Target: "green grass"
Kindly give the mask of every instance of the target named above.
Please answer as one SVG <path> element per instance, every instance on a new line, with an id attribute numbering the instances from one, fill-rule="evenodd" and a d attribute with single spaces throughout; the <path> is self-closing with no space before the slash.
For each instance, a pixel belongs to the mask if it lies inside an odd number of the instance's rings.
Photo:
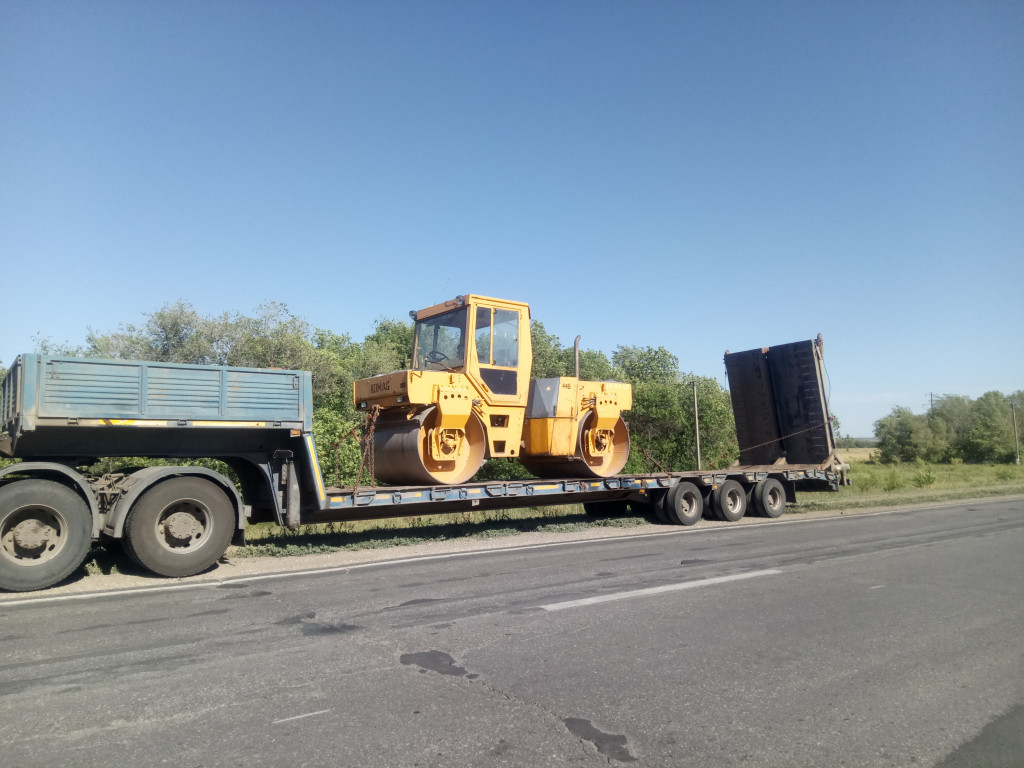
<path id="1" fill-rule="evenodd" d="M 367 521 L 305 525 L 293 532 L 270 523 L 255 524 L 246 531 L 247 546 L 230 548 L 229 555 L 236 558 L 253 557 L 276 557 L 381 548 L 472 537 L 486 539 L 512 536 L 525 532 L 568 532 L 597 527 L 634 527 L 651 521 L 647 518 L 634 516 L 599 518 L 587 516 L 578 505 L 531 509 L 497 510 L 489 512 L 479 511 Z"/>
<path id="2" fill-rule="evenodd" d="M 1024 494 L 1024 467 L 1007 465 L 929 464 L 920 462 L 900 465 L 885 465 L 868 462 L 851 462 L 851 487 L 841 487 L 837 494 L 798 493 L 798 504 L 787 507 L 787 512 L 849 509 L 899 506 L 904 504 L 940 502 L 1014 494 Z"/>

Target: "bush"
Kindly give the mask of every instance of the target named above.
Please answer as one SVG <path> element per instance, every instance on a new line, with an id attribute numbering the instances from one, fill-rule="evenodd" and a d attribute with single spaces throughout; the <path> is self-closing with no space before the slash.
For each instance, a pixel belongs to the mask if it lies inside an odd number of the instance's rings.
<path id="1" fill-rule="evenodd" d="M 936 482 L 937 478 L 934 472 L 929 467 L 920 467 L 912 479 L 913 484 L 918 488 L 922 488 L 933 485 Z"/>

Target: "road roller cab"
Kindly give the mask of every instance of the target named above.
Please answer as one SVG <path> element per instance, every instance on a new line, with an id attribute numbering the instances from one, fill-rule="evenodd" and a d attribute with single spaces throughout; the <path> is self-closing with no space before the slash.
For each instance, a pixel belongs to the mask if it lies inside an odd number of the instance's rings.
<path id="1" fill-rule="evenodd" d="M 606 476 L 619 472 L 629 455 L 628 431 L 619 413 L 632 405 L 630 385 L 611 382 L 584 382 L 572 377 L 540 380 L 561 394 L 554 410 L 545 407 L 530 379 L 532 359 L 528 304 L 476 295 L 466 295 L 410 314 L 416 322 L 411 370 L 380 375 L 355 382 L 354 399 L 357 410 L 371 412 L 374 406 L 381 407 L 375 422 L 375 474 L 380 481 L 398 484 L 456 484 L 470 479 L 487 457 L 518 458 L 537 475 Z"/>

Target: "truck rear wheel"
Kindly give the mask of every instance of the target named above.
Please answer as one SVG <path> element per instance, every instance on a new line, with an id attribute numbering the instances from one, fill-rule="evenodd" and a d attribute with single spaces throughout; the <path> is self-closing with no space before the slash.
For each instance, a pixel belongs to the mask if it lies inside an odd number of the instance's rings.
<path id="1" fill-rule="evenodd" d="M 778 518 L 784 513 L 786 502 L 785 492 L 781 482 L 773 478 L 768 478 L 759 482 L 755 485 L 751 494 L 751 498 L 755 510 L 759 515 L 770 518 Z"/>
<path id="2" fill-rule="evenodd" d="M 91 545 L 92 519 L 87 504 L 77 493 L 62 484 L 43 479 L 27 479 L 13 482 L 0 489 L 0 587 L 13 591 L 26 591 L 48 587 L 66 578 L 82 564 Z"/>
<path id="3" fill-rule="evenodd" d="M 736 522 L 744 516 L 746 509 L 746 494 L 742 486 L 738 481 L 730 479 L 725 481 L 714 490 L 712 496 L 713 509 L 719 519 L 728 522 Z"/>
<path id="4" fill-rule="evenodd" d="M 210 481 L 195 477 L 178 477 L 160 483 L 144 493 L 132 508 L 126 523 L 122 543 L 127 554 L 142 567 L 163 576 L 180 577 L 196 574 L 210 567 L 225 553 L 236 525 L 233 506 L 224 491 Z"/>

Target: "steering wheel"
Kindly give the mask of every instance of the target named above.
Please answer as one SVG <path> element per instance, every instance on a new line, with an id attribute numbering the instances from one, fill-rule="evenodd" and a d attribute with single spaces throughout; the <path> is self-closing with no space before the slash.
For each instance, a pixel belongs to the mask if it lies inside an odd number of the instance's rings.
<path id="1" fill-rule="evenodd" d="M 429 352 L 424 356 L 431 362 L 440 363 L 445 360 L 449 359 L 449 357 L 443 353 L 437 350 L 433 350 Z"/>

